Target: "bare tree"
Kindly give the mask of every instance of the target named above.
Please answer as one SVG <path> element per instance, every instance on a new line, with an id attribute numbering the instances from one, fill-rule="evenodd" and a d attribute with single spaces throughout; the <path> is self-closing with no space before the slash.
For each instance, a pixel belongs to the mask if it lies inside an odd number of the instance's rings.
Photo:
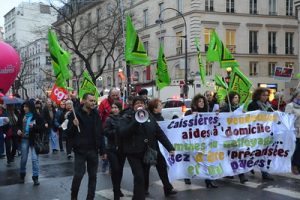
<path id="1" fill-rule="evenodd" d="M 58 20 L 53 25 L 60 39 L 68 49 L 72 51 L 79 59 L 83 61 L 84 66 L 79 66 L 83 69 L 86 69 L 90 75 L 95 84 L 98 77 L 99 78 L 103 72 L 104 69 L 107 65 L 108 58 L 113 56 L 114 52 L 120 43 L 120 39 L 122 35 L 121 16 L 118 2 L 117 0 L 105 1 L 105 6 L 102 0 L 92 0 L 86 1 L 72 0 L 67 2 L 62 0 L 60 3 L 64 5 L 60 8 L 52 4 L 51 5 L 52 8 L 58 12 Z M 92 58 L 101 48 L 104 58 L 102 64 L 97 66 L 97 70 L 93 70 L 91 63 Z M 99 5 L 101 4 L 101 7 L 97 8 L 97 17 L 94 22 L 89 9 Z"/>
<path id="2" fill-rule="evenodd" d="M 26 83 L 27 82 L 33 80 L 33 78 L 35 74 L 32 70 L 30 66 L 31 65 L 30 62 L 31 62 L 26 56 L 22 59 L 20 71 L 15 80 L 13 88 L 13 92 L 15 95 L 20 88 L 22 95 L 24 91 L 24 93 L 27 100 L 29 98 L 27 88 L 25 87 Z M 24 99 L 24 96 L 23 97 Z"/>

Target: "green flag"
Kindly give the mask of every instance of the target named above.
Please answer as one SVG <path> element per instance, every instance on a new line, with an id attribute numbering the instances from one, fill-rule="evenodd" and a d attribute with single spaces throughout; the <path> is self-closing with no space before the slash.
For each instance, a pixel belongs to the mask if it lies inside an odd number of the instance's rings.
<path id="1" fill-rule="evenodd" d="M 300 78 L 300 74 L 299 72 L 296 76 L 299 80 Z"/>
<path id="2" fill-rule="evenodd" d="M 168 68 L 164 52 L 163 47 L 160 45 L 159 53 L 157 61 L 156 81 L 156 86 L 160 89 L 161 89 L 166 86 L 170 85 L 171 81 L 170 77 L 168 73 Z"/>
<path id="3" fill-rule="evenodd" d="M 200 77 L 202 81 L 202 84 L 205 85 L 205 80 L 206 74 L 205 69 L 203 64 L 201 55 L 199 42 L 198 38 L 195 38 L 195 43 L 197 51 L 197 55 L 198 59 L 199 69 Z"/>
<path id="4" fill-rule="evenodd" d="M 229 86 L 230 90 L 230 91 L 234 91 L 238 93 L 240 96 L 240 103 L 242 104 L 248 101 L 251 96 L 250 90 L 252 86 L 252 84 L 248 78 L 237 68 L 232 68 L 232 69 Z"/>
<path id="5" fill-rule="evenodd" d="M 210 62 L 214 61 L 218 61 L 220 62 L 220 66 L 221 68 L 234 67 L 238 67 L 239 65 L 239 64 L 231 54 L 229 50 L 225 47 L 215 31 L 213 31 L 212 30 L 211 37 L 207 53 L 207 61 Z"/>
<path id="6" fill-rule="evenodd" d="M 83 81 L 81 82 L 81 86 L 79 90 L 79 97 L 82 98 L 85 93 L 90 93 L 94 95 L 96 99 L 97 102 L 99 95 L 99 93 L 97 87 L 96 87 L 91 78 L 88 72 L 86 71 L 84 71 L 83 74 Z"/>
<path id="7" fill-rule="evenodd" d="M 142 65 L 149 66 L 150 64 L 150 60 L 146 52 L 143 44 L 139 38 L 132 22 L 130 16 L 127 15 L 126 20 L 126 40 L 125 55 L 126 63 L 129 64 L 138 65 Z"/>
<path id="8" fill-rule="evenodd" d="M 228 87 L 226 83 L 224 81 L 221 76 L 217 75 L 215 75 L 214 82 L 215 80 L 215 85 L 219 87 L 225 88 L 226 89 Z"/>
<path id="9" fill-rule="evenodd" d="M 217 96 L 217 100 L 219 103 L 223 101 L 225 99 L 228 92 L 226 91 L 228 86 L 227 85 L 223 80 L 221 76 L 217 75 L 215 75 L 215 79 L 214 77 L 216 88 Z"/>
<path id="10" fill-rule="evenodd" d="M 56 86 L 66 88 L 66 80 L 68 80 L 71 76 L 68 67 L 69 62 L 70 64 L 70 58 L 71 58 L 70 54 L 66 51 L 62 49 L 58 41 L 55 33 L 51 30 L 50 29 L 48 33 L 49 49 L 52 60 L 51 62 L 54 70 L 54 73 L 56 77 Z"/>

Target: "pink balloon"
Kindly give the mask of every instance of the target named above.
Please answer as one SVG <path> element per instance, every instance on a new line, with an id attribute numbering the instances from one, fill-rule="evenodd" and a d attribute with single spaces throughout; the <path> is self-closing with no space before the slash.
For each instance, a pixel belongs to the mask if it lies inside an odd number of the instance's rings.
<path id="1" fill-rule="evenodd" d="M 2 89 L 5 95 L 15 80 L 20 70 L 20 58 L 16 50 L 8 44 L 2 41 L 0 41 L 0 89 Z"/>

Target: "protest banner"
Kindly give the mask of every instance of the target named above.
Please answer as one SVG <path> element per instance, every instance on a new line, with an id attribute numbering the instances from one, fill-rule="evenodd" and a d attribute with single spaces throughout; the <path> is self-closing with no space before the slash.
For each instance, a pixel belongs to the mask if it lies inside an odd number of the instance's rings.
<path id="1" fill-rule="evenodd" d="M 231 176 L 248 172 L 254 168 L 271 173 L 286 173 L 291 171 L 291 160 L 295 147 L 295 130 L 294 126 L 295 116 L 280 112 L 272 112 L 254 111 L 241 114 L 239 113 L 200 113 L 168 121 L 159 122 L 160 126 L 176 149 L 175 155 L 170 157 L 167 151 L 160 145 L 160 148 L 166 160 L 169 167 L 168 173 L 170 180 L 188 178 L 194 178 L 217 179 L 226 176 Z"/>

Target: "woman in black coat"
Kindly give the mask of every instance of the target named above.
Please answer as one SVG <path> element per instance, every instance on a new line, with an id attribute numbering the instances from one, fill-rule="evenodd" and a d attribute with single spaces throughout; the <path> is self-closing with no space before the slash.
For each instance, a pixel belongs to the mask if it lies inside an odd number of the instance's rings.
<path id="1" fill-rule="evenodd" d="M 220 112 L 232 112 L 239 108 L 240 104 L 240 96 L 237 92 L 233 92 L 233 91 L 228 94 L 228 97 L 225 98 L 225 102 L 223 106 L 220 108 Z M 244 183 L 248 181 L 249 180 L 245 177 L 244 173 L 242 173 L 238 175 L 240 180 L 240 183 L 244 184 Z M 229 176 L 226 178 L 233 178 L 233 176 Z"/>
<path id="2" fill-rule="evenodd" d="M 144 169 L 146 164 L 143 162 L 144 156 L 148 146 L 152 148 L 152 149 L 156 149 L 157 140 L 167 149 L 170 155 L 174 155 L 175 149 L 157 123 L 155 119 L 152 115 L 149 115 L 149 119 L 142 123 L 137 122 L 135 118 L 135 112 L 140 109 L 145 109 L 145 100 L 142 96 L 138 96 L 134 98 L 132 103 L 133 111 L 125 113 L 120 121 L 120 132 L 122 139 L 122 147 L 125 154 L 132 170 L 134 178 L 134 183 L 133 200 L 145 200 L 145 184 Z"/>
<path id="3" fill-rule="evenodd" d="M 156 142 L 155 151 L 156 149 L 158 153 L 157 156 L 157 161 L 156 168 L 164 187 L 164 193 L 166 197 L 169 196 L 177 194 L 177 191 L 173 190 L 174 189 L 169 180 L 168 175 L 167 168 L 167 164 L 159 148 L 158 142 Z M 148 109 L 150 113 L 156 120 L 157 121 L 164 121 L 164 119 L 161 112 L 162 110 L 162 104 L 160 100 L 158 99 L 153 99 L 148 102 Z M 146 194 L 150 192 L 148 192 L 149 184 L 149 180 L 150 166 L 146 166 L 145 171 L 145 188 Z"/>
<path id="4" fill-rule="evenodd" d="M 107 138 L 106 151 L 110 164 L 111 172 L 111 178 L 113 186 L 114 196 L 114 200 L 118 200 L 125 195 L 121 192 L 120 186 L 123 174 L 123 170 L 126 158 L 122 151 L 121 143 L 121 139 L 118 131 L 118 127 L 120 118 L 119 114 L 122 109 L 122 104 L 118 101 L 116 101 L 112 103 L 111 108 L 111 113 L 109 117 L 107 119 L 105 125 L 104 132 L 104 136 Z"/>
<path id="5" fill-rule="evenodd" d="M 186 111 L 185 116 L 191 115 L 194 113 L 201 113 L 208 112 L 210 111 L 210 107 L 208 102 L 205 96 L 201 95 L 202 94 L 196 94 L 192 100 L 191 105 L 191 110 Z M 205 178 L 205 183 L 207 188 L 217 188 L 218 186 L 214 184 L 212 180 L 206 179 Z M 191 184 L 191 180 L 189 179 L 184 179 L 186 185 L 187 184 Z"/>
<path id="6" fill-rule="evenodd" d="M 272 106 L 269 102 L 269 98 L 270 92 L 267 88 L 257 88 L 253 93 L 252 97 L 252 101 L 248 106 L 248 111 L 252 111 L 259 110 L 264 111 L 273 112 Z M 269 180 L 271 181 L 275 179 L 269 174 L 269 173 L 261 171 L 263 180 Z M 254 173 L 253 169 L 250 173 Z"/>

